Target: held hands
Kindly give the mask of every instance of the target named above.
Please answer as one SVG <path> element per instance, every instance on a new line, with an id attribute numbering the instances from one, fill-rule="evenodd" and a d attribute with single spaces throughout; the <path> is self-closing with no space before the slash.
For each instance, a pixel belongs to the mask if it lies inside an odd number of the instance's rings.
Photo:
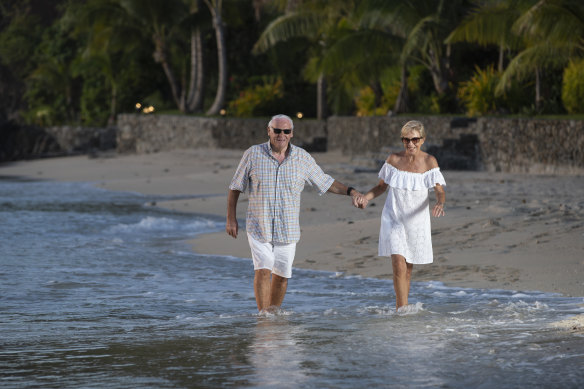
<path id="1" fill-rule="evenodd" d="M 443 216 L 445 215 L 444 208 L 444 204 L 439 202 L 435 204 L 432 210 L 432 216 L 437 217 Z"/>
<path id="2" fill-rule="evenodd" d="M 352 203 L 355 207 L 363 209 L 367 206 L 368 202 L 368 201 L 364 195 L 354 190 L 354 194 L 350 197 L 352 197 Z"/>

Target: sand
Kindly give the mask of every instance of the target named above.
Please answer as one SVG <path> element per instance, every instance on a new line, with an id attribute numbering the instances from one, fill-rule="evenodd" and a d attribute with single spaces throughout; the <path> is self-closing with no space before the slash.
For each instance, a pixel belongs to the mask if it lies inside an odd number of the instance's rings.
<path id="1" fill-rule="evenodd" d="M 441 281 L 448 285 L 464 287 L 554 292 L 569 296 L 584 296 L 584 177 L 575 175 L 535 175 L 477 172 L 443 171 L 446 181 L 446 217 L 432 219 L 434 264 L 414 266 L 413 281 Z M 96 157 L 79 156 L 7 163 L 0 165 L 0 176 L 18 176 L 41 179 L 91 182 L 104 189 L 159 195 L 175 195 L 177 199 L 156 203 L 161 207 L 204 215 L 225 216 L 227 187 L 242 154 L 242 150 L 177 150 L 145 155 L 102 154 Z M 376 256 L 380 218 L 385 195 L 374 200 L 366 210 L 360 210 L 351 206 L 349 197 L 330 194 L 320 196 L 307 185 L 302 195 L 301 222 L 302 237 L 297 247 L 296 267 L 331 271 L 366 277 L 391 278 L 392 272 L 389 258 Z M 379 161 L 373 158 L 355 157 L 330 152 L 312 154 L 324 170 L 338 180 L 364 191 L 376 184 Z M 250 257 L 245 231 L 241 230 L 237 240 L 223 232 L 195 236 L 189 243 L 199 253 Z M 248 196 L 241 195 L 238 208 L 240 226 L 244 222 Z"/>

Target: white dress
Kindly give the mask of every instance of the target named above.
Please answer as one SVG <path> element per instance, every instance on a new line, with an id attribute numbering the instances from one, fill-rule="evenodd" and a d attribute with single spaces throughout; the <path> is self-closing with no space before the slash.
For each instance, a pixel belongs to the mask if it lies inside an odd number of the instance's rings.
<path id="1" fill-rule="evenodd" d="M 417 264 L 425 264 L 433 262 L 429 205 L 429 190 L 433 190 L 435 184 L 446 185 L 445 180 L 438 167 L 422 173 L 413 173 L 400 170 L 385 162 L 379 173 L 379 178 L 389 185 L 389 190 L 382 213 L 378 250 L 379 256 L 390 256 L 395 253 L 404 257 L 408 263 Z"/>

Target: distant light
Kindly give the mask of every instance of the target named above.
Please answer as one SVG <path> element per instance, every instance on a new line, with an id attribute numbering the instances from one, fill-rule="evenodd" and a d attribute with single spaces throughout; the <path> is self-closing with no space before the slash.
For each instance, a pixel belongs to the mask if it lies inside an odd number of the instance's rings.
<path id="1" fill-rule="evenodd" d="M 142 106 L 141 103 L 136 103 L 135 106 L 135 108 L 139 110 L 139 108 L 140 110 Z"/>
<path id="2" fill-rule="evenodd" d="M 226 111 L 225 109 L 221 109 L 219 113 L 220 113 L 221 116 L 225 116 L 227 112 Z"/>
<path id="3" fill-rule="evenodd" d="M 302 112 L 298 112 L 296 115 L 298 119 L 299 119 L 303 118 L 303 114 Z"/>
<path id="4" fill-rule="evenodd" d="M 146 114 L 148 114 L 154 112 L 155 108 L 153 106 L 150 106 L 143 108 L 142 112 Z"/>

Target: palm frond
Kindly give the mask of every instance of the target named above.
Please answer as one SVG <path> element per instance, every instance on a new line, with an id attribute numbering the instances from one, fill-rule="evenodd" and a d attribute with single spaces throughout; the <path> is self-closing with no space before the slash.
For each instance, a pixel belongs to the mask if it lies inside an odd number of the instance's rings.
<path id="1" fill-rule="evenodd" d="M 412 52 L 413 53 L 417 51 L 424 52 L 428 44 L 428 35 L 425 31 L 434 24 L 436 19 L 436 15 L 430 15 L 420 19 L 414 26 L 411 30 L 407 37 L 404 45 L 402 50 L 401 59 L 402 62 L 405 62 L 408 57 L 412 56 Z"/>
<path id="2" fill-rule="evenodd" d="M 518 48 L 521 42 L 520 38 L 511 32 L 511 28 L 520 15 L 519 10 L 510 7 L 510 3 L 493 2 L 486 3 L 473 11 L 465 18 L 461 24 L 454 29 L 446 39 L 444 43 L 469 42 L 473 42 L 482 45 L 501 45 L 507 48 Z"/>
<path id="3" fill-rule="evenodd" d="M 318 39 L 321 27 L 326 21 L 326 15 L 322 15 L 309 12 L 300 11 L 281 16 L 271 22 L 263 32 L 253 48 L 253 53 L 259 53 L 264 52 L 278 43 L 288 40 L 295 37 L 305 37 L 311 40 Z"/>
<path id="4" fill-rule="evenodd" d="M 519 33 L 528 35 L 531 39 L 536 41 L 543 38 L 554 42 L 560 44 L 567 42 L 581 42 L 584 38 L 584 3 L 580 0 L 540 0 L 539 2 L 524 13 L 517 21 L 514 28 Z"/>
<path id="5" fill-rule="evenodd" d="M 569 61 L 570 55 L 574 50 L 574 45 L 568 43 L 560 45 L 554 44 L 547 41 L 543 41 L 536 45 L 533 45 L 527 48 L 514 57 L 503 73 L 495 91 L 497 95 L 501 94 L 510 86 L 513 79 L 521 80 L 530 75 L 538 68 L 560 68 L 566 65 Z"/>
<path id="6" fill-rule="evenodd" d="M 399 54 L 401 45 L 401 40 L 389 34 L 374 30 L 365 30 L 350 34 L 338 40 L 325 52 L 322 63 L 322 72 L 327 75 L 342 72 L 354 72 L 358 78 L 365 82 L 369 82 L 370 79 L 378 76 L 382 70 L 391 65 L 392 60 L 397 62 L 397 54 Z"/>

